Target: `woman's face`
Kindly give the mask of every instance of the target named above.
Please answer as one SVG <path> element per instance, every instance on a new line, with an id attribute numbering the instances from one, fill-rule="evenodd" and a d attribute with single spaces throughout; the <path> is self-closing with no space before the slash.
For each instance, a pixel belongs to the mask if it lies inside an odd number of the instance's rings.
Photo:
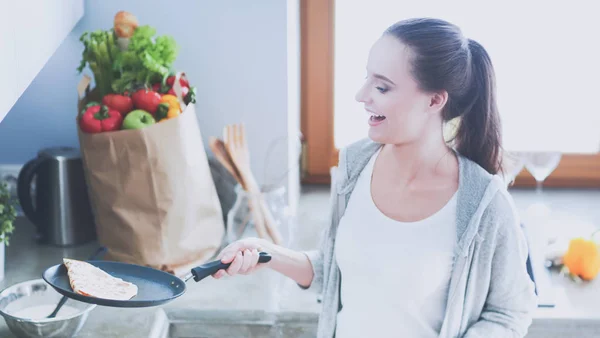
<path id="1" fill-rule="evenodd" d="M 375 142 L 387 144 L 404 144 L 417 141 L 429 132 L 441 132 L 442 123 L 440 111 L 446 101 L 445 93 L 438 94 L 422 92 L 410 72 L 410 61 L 411 53 L 410 49 L 395 37 L 384 35 L 372 47 L 369 54 L 367 65 L 367 74 L 365 82 L 356 95 L 356 100 L 364 104 L 365 110 L 369 115 L 368 122 L 370 126 L 369 131 L 369 137 Z"/>

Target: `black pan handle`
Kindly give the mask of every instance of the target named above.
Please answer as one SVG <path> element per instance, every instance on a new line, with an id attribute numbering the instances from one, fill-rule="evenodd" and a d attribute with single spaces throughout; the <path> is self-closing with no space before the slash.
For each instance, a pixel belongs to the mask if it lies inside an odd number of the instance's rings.
<path id="1" fill-rule="evenodd" d="M 219 260 L 214 260 L 216 261 L 209 262 L 192 269 L 191 273 L 192 273 L 195 281 L 197 282 L 215 273 L 220 270 L 229 268 L 231 263 L 224 264 Z M 265 263 L 271 261 L 271 255 L 265 252 L 259 252 L 259 258 L 258 263 Z"/>

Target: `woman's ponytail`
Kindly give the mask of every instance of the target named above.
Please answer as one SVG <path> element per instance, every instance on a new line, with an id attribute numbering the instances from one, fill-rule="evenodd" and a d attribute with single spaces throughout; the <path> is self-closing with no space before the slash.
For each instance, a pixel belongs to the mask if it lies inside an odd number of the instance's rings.
<path id="1" fill-rule="evenodd" d="M 499 113 L 497 108 L 495 74 L 490 58 L 485 49 L 478 42 L 468 39 L 468 46 L 470 53 L 471 75 L 471 82 L 470 89 L 459 102 L 457 110 L 461 111 L 459 125 L 455 135 L 454 142 L 458 152 L 478 164 L 491 174 L 495 174 L 501 171 L 501 127 Z"/>

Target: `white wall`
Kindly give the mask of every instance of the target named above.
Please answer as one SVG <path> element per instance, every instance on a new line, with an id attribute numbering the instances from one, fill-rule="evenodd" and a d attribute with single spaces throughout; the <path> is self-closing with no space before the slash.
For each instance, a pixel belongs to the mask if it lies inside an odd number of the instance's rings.
<path id="1" fill-rule="evenodd" d="M 42 0 L 31 0 L 26 2 L 6 2 L 0 12 L 0 72 L 3 76 L 3 80 L 0 84 L 0 122 L 4 118 L 17 100 L 30 84 L 81 18 L 84 11 L 84 0 L 57 0 L 50 2 Z M 23 17 L 14 13 L 27 13 L 27 25 L 23 24 Z"/>

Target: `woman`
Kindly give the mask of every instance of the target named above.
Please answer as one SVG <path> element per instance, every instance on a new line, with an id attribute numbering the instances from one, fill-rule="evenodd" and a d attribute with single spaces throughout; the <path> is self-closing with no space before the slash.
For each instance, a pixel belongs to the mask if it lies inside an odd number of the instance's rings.
<path id="1" fill-rule="evenodd" d="M 501 136 L 493 67 L 487 52 L 480 44 L 463 36 L 459 28 L 445 21 L 434 19 L 412 19 L 399 22 L 390 27 L 372 47 L 368 58 L 366 81 L 355 97 L 368 112 L 369 137 L 342 150 L 332 186 L 332 218 L 318 251 L 297 252 L 260 239 L 243 239 L 228 246 L 219 254 L 222 262 L 231 264 L 227 271 L 221 270 L 214 277 L 251 273 L 264 265 L 291 278 L 302 287 L 322 293 L 323 299 L 317 337 L 524 337 L 537 304 L 533 284 L 526 271 L 527 248 L 511 199 L 499 174 L 501 170 Z M 443 124 L 456 118 L 460 121 L 450 148 L 443 135 Z M 271 262 L 257 265 L 258 253 L 261 249 L 273 255 Z"/>

